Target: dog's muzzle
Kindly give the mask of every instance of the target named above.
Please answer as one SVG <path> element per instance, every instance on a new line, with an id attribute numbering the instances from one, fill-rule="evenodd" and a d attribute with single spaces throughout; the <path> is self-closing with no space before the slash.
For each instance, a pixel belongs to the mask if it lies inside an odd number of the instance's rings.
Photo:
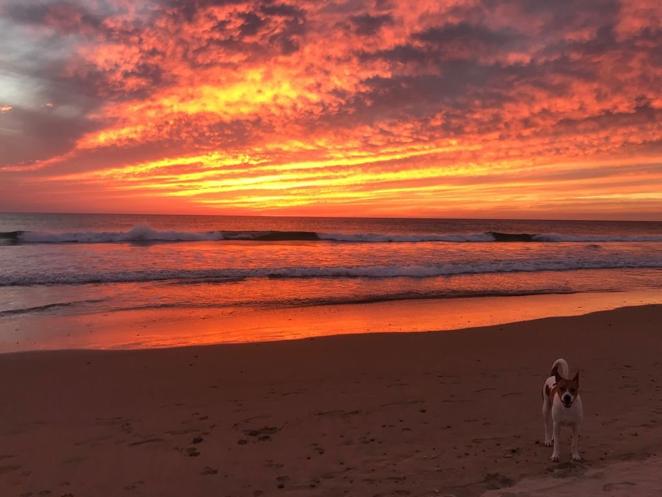
<path id="1" fill-rule="evenodd" d="M 572 396 L 568 395 L 564 395 L 561 399 L 563 406 L 567 408 L 571 407 L 574 399 L 573 398 Z"/>

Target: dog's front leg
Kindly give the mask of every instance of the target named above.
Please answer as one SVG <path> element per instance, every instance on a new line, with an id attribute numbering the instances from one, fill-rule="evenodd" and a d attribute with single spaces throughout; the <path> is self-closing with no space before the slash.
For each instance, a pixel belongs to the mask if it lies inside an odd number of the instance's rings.
<path id="1" fill-rule="evenodd" d="M 548 447 L 552 446 L 552 424 L 551 409 L 548 401 L 545 399 L 542 406 L 542 413 L 543 417 L 545 434 L 544 445 Z"/>
<path id="2" fill-rule="evenodd" d="M 572 436 L 571 448 L 572 458 L 573 461 L 581 461 L 582 459 L 580 455 L 578 446 L 579 442 L 579 424 L 574 424 L 572 428 L 573 429 Z"/>
<path id="3" fill-rule="evenodd" d="M 553 452 L 551 457 L 551 461 L 555 462 L 559 462 L 560 446 L 560 424 L 554 420 L 553 425 Z"/>

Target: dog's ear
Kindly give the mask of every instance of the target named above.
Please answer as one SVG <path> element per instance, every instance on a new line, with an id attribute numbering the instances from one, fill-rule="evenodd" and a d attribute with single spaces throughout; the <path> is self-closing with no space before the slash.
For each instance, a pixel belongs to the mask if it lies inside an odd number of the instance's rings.
<path id="1" fill-rule="evenodd" d="M 579 372 L 578 370 L 573 379 L 573 382 L 577 384 L 578 387 L 579 385 Z"/>

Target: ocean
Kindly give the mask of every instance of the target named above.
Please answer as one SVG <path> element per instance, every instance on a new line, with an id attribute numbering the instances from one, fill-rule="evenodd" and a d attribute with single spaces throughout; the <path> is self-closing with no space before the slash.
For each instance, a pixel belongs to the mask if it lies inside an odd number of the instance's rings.
<path id="1" fill-rule="evenodd" d="M 662 222 L 323 218 L 76 214 L 1 214 L 0 219 L 0 333 L 17 329 L 16 318 L 76 316 L 101 316 L 128 311 L 170 309 L 244 310 L 289 309 L 304 307 L 426 299 L 447 299 L 597 292 L 658 291 L 662 290 Z"/>

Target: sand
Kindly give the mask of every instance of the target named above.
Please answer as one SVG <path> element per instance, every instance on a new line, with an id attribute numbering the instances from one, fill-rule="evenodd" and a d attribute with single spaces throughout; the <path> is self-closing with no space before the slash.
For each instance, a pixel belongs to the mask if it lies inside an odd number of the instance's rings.
<path id="1" fill-rule="evenodd" d="M 560 467 L 552 472 L 550 476 L 534 478 L 527 478 L 510 487 L 486 492 L 482 497 L 588 497 L 592 496 L 611 497 L 645 497 L 662 495 L 662 478 L 661 474 L 662 462 L 662 457 L 651 457 L 642 461 L 637 460 L 619 462 L 607 466 L 577 471 L 572 466 Z"/>
<path id="2" fill-rule="evenodd" d="M 355 335 L 282 342 L 128 351 L 51 351 L 0 355 L 0 496 L 206 496 L 427 496 L 442 495 L 468 496 L 585 495 L 660 495 L 652 471 L 659 467 L 662 448 L 662 305 L 625 308 L 575 317 L 552 318 L 456 332 Z M 561 463 L 550 463 L 550 449 L 541 445 L 540 386 L 553 360 L 562 356 L 582 371 L 582 395 L 587 416 L 581 444 L 585 463 L 569 464 L 568 440 L 564 440 Z"/>

